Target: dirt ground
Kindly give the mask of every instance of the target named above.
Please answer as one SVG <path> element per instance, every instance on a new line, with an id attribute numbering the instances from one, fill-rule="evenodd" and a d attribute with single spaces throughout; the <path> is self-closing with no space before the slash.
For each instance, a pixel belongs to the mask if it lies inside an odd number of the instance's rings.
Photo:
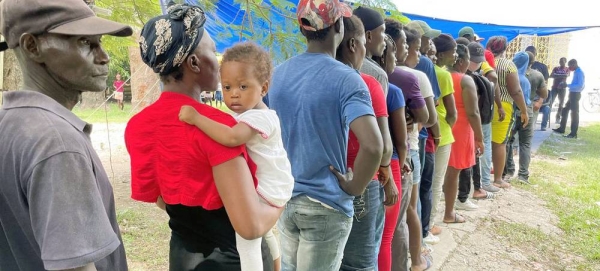
<path id="1" fill-rule="evenodd" d="M 551 244 L 537 244 L 535 237 L 541 234 L 559 237 L 564 233 L 556 226 L 558 218 L 545 207 L 545 202 L 529 192 L 522 190 L 517 187 L 500 193 L 496 199 L 476 202 L 480 207 L 478 211 L 458 212 L 467 218 L 468 223 L 457 225 L 440 224 L 444 230 L 440 237 L 443 241 L 433 247 L 434 266 L 433 270 L 561 270 L 577 257 L 553 248 Z M 125 124 L 110 124 L 108 130 L 106 124 L 95 124 L 92 139 L 94 147 L 99 154 L 112 181 L 116 199 L 116 203 L 131 270 L 167 270 L 169 233 L 166 214 L 151 204 L 136 202 L 130 199 L 130 179 L 129 158 L 123 140 Z M 504 234 L 496 234 L 503 231 L 531 243 L 530 247 L 516 246 L 510 245 L 514 242 Z M 513 234 L 522 230 L 522 234 Z M 442 220 L 439 213 L 437 219 Z"/>

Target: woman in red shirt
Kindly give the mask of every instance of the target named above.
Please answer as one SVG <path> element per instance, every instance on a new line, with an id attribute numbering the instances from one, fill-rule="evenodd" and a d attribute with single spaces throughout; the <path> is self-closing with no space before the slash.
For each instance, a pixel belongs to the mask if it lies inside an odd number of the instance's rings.
<path id="1" fill-rule="evenodd" d="M 260 203 L 255 188 L 258 181 L 253 177 L 256 167 L 249 159 L 244 146 L 226 147 L 215 142 L 194 126 L 180 122 L 178 116 L 181 106 L 190 105 L 203 115 L 221 123 L 231 126 L 237 124 L 233 117 L 214 108 L 201 104 L 198 100 L 202 91 L 216 90 L 218 82 L 218 64 L 215 55 L 215 44 L 203 27 L 205 21 L 204 12 L 197 6 L 175 4 L 169 7 L 169 14 L 151 19 L 142 29 L 140 47 L 143 61 L 160 75 L 165 89 L 157 101 L 143 110 L 129 121 L 125 133 L 125 143 L 131 157 L 132 187 L 132 198 L 144 202 L 155 202 L 169 214 L 169 223 L 172 233 L 170 244 L 170 270 L 239 270 L 240 264 L 236 247 L 235 231 L 246 239 L 255 239 L 263 235 L 272 228 L 283 210 Z M 263 250 L 264 269 L 269 270 L 273 268 L 271 256 Z"/>

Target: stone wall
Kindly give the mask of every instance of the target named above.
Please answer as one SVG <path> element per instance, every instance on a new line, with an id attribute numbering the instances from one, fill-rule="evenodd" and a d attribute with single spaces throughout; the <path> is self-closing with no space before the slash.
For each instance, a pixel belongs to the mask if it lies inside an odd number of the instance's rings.
<path id="1" fill-rule="evenodd" d="M 4 59 L 2 75 L 3 75 L 3 85 L 2 90 L 17 90 L 21 88 L 22 82 L 22 74 L 15 54 L 13 50 L 7 50 L 3 52 L 4 54 Z"/>

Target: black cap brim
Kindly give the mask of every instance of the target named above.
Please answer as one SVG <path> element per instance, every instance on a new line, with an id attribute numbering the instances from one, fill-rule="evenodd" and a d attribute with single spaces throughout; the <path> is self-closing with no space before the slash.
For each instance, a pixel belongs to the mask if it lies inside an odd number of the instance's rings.
<path id="1" fill-rule="evenodd" d="M 109 35 L 123 37 L 131 36 L 133 32 L 132 28 L 126 25 L 95 16 L 91 16 L 83 19 L 68 22 L 48 31 L 48 33 L 60 34 L 74 36 Z"/>

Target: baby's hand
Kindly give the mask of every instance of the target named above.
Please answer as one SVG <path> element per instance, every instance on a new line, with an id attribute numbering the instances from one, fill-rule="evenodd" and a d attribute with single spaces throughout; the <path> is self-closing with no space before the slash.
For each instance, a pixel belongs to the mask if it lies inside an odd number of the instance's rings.
<path id="1" fill-rule="evenodd" d="M 179 120 L 186 123 L 193 125 L 194 125 L 195 120 L 199 115 L 199 113 L 191 106 L 185 105 L 181 107 L 179 115 Z"/>

